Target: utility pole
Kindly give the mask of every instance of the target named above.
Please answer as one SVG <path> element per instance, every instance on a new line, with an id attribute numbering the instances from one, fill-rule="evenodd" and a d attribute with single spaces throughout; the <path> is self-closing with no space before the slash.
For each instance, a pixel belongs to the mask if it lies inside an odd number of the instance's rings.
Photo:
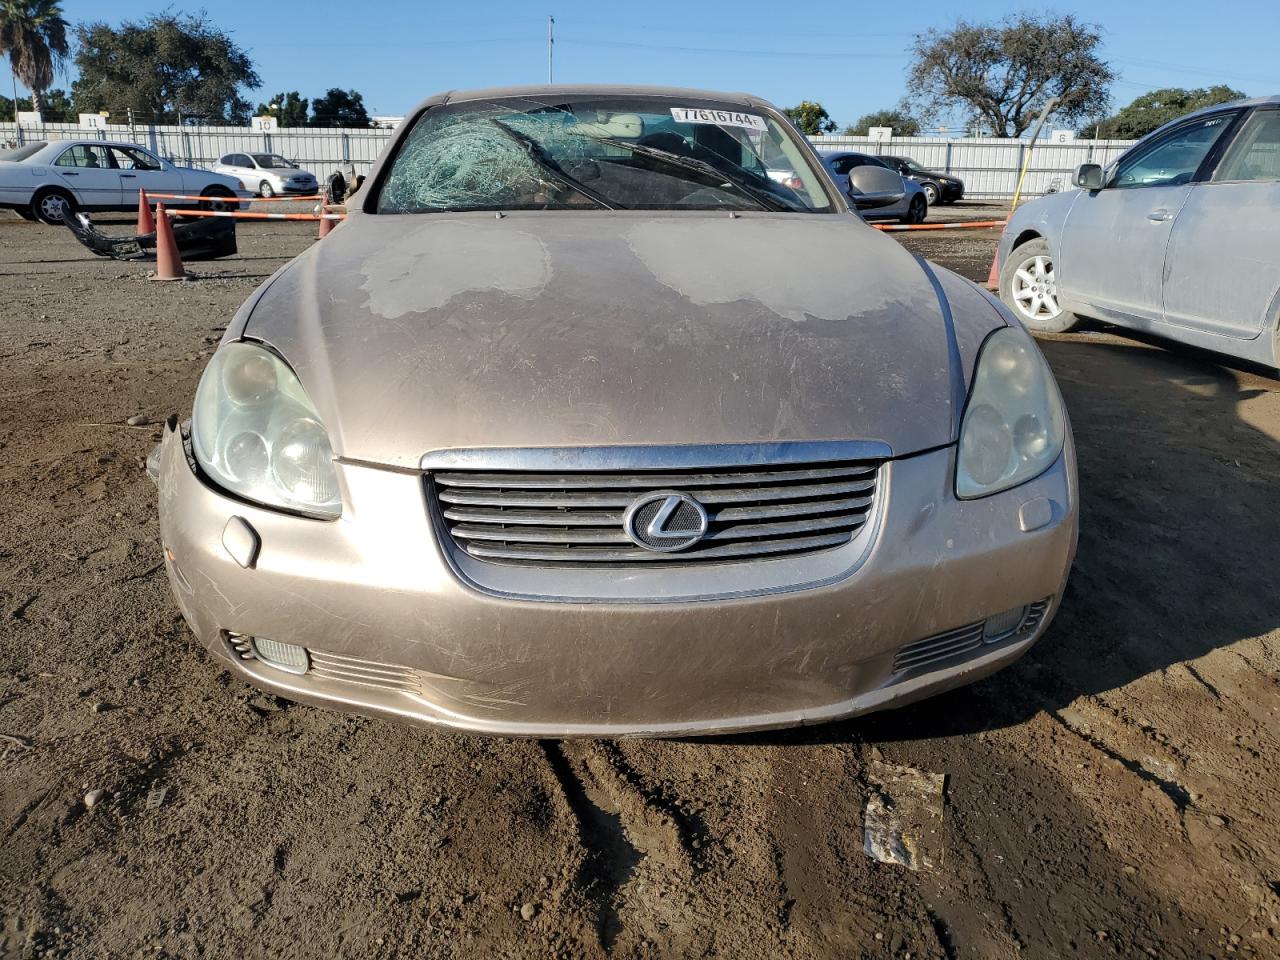
<path id="1" fill-rule="evenodd" d="M 554 36 L 554 17 L 549 15 L 548 20 L 547 47 L 547 78 L 549 84 L 553 82 L 553 58 Z"/>

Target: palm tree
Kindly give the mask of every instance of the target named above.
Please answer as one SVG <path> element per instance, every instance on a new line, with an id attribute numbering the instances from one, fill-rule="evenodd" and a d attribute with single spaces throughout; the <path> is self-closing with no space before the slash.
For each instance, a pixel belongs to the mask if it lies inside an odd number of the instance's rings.
<path id="1" fill-rule="evenodd" d="M 15 80 L 15 110 L 17 109 L 16 80 L 20 81 L 31 90 L 33 110 L 39 111 L 39 93 L 52 85 L 55 73 L 61 69 L 69 51 L 67 35 L 68 25 L 58 0 L 0 0 L 0 53 L 8 55 Z"/>

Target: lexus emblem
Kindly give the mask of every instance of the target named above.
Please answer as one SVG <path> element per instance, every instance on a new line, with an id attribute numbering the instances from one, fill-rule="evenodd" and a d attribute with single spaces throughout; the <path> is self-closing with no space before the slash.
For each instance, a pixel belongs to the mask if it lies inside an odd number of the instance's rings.
<path id="1" fill-rule="evenodd" d="M 709 522 L 705 508 L 691 496 L 677 491 L 659 491 L 639 497 L 627 508 L 623 518 L 624 532 L 633 543 L 647 550 L 658 552 L 677 552 L 697 544 L 707 533 Z"/>

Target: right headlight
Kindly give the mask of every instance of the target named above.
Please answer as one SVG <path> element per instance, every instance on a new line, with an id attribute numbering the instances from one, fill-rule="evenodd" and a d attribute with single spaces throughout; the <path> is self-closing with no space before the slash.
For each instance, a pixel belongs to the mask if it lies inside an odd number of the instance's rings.
<path id="1" fill-rule="evenodd" d="M 327 518 L 341 515 L 341 501 L 328 434 L 296 375 L 277 355 L 263 347 L 247 342 L 232 342 L 217 349 L 198 385 L 192 419 L 192 447 L 197 462 L 213 481 L 225 489 L 257 503 Z"/>
<path id="2" fill-rule="evenodd" d="M 1019 327 L 1009 326 L 990 335 L 980 349 L 970 394 L 961 425 L 956 478 L 956 495 L 963 500 L 990 495 L 1023 483 L 1043 473 L 1058 459 L 1065 441 L 1065 418 L 1060 394 L 1047 364 L 1031 337 Z"/>

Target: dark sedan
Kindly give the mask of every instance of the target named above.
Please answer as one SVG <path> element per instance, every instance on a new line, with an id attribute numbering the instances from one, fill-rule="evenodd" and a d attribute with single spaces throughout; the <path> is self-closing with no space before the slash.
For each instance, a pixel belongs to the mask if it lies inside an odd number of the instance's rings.
<path id="1" fill-rule="evenodd" d="M 956 177 L 928 170 L 910 158 L 882 155 L 881 159 L 895 169 L 904 177 L 919 183 L 925 192 L 930 206 L 938 203 L 949 204 L 962 199 L 964 195 L 964 182 Z"/>

